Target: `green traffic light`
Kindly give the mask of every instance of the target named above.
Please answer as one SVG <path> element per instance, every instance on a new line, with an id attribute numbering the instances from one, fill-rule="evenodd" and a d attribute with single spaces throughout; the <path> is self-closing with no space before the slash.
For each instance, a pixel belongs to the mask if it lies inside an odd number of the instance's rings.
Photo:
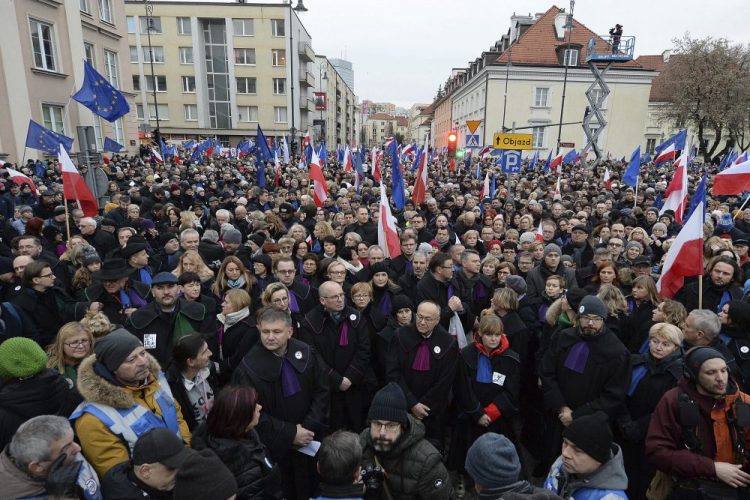
<path id="1" fill-rule="evenodd" d="M 458 149 L 456 152 L 456 158 L 463 158 L 465 154 L 465 151 L 462 149 Z"/>

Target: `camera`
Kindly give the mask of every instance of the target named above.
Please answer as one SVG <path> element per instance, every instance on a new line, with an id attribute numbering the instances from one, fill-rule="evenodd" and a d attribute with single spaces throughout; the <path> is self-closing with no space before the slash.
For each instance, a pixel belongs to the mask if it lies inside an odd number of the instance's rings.
<path id="1" fill-rule="evenodd" d="M 374 464 L 368 464 L 361 469 L 361 480 L 365 485 L 367 491 L 378 491 L 380 488 L 385 478 L 385 472 L 381 466 Z"/>

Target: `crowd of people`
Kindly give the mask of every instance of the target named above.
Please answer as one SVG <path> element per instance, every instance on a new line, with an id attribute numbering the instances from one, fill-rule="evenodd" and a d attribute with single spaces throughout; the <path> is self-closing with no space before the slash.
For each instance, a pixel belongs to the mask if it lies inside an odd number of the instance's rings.
<path id="1" fill-rule="evenodd" d="M 380 185 L 368 175 L 358 181 L 333 157 L 323 167 L 329 197 L 317 207 L 308 171 L 294 159 L 260 188 L 255 158 L 204 157 L 196 163 L 186 151 L 181 162 L 158 163 L 147 155 L 116 155 L 100 167 L 110 179 L 99 214 L 86 216 L 73 200 L 63 200 L 60 173 L 54 162 L 16 166 L 36 182 L 36 189 L 6 177 L 0 188 L 0 498 L 59 498 L 291 499 L 328 498 L 438 499 L 459 498 L 750 498 L 750 395 L 750 282 L 745 283 L 749 264 L 750 214 L 739 197 L 708 199 L 704 229 L 705 276 L 690 278 L 673 298 L 660 297 L 656 286 L 666 254 L 680 230 L 679 216 L 658 206 L 673 172 L 670 165 L 642 165 L 638 190 L 620 183 L 623 163 L 605 162 L 612 174 L 609 189 L 600 171 L 565 164 L 560 175 L 526 163 L 521 174 L 505 175 L 491 160 L 475 158 L 456 165 L 439 155 L 431 164 L 425 201 L 411 201 L 416 173 L 406 157 L 402 163 L 406 202 L 403 209 L 392 206 L 400 251 L 379 245 Z M 480 200 L 486 172 L 496 177 L 496 192 Z M 392 196 L 387 156 L 380 167 L 390 200 Z M 697 166 L 690 174 L 691 187 L 700 177 Z M 709 177 L 717 167 L 703 166 Z"/>

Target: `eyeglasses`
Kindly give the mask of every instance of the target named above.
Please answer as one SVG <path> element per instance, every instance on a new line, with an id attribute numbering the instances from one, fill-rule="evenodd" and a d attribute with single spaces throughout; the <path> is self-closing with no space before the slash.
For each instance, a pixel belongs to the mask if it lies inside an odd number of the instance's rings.
<path id="1" fill-rule="evenodd" d="M 293 269 L 291 270 L 277 270 L 277 273 L 282 274 L 291 274 L 295 273 L 295 270 Z"/>
<path id="2" fill-rule="evenodd" d="M 356 300 L 357 299 L 363 299 L 370 298 L 370 295 L 368 294 L 357 294 L 352 296 L 352 298 Z"/>
<path id="3" fill-rule="evenodd" d="M 345 298 L 345 294 L 342 293 L 340 294 L 328 296 L 323 296 L 321 297 L 327 300 L 342 300 Z"/>
<path id="4" fill-rule="evenodd" d="M 89 345 L 90 345 L 90 340 L 86 339 L 81 339 L 83 340 L 79 340 L 71 342 L 65 342 L 64 345 L 71 348 L 81 347 L 85 347 Z"/>
<path id="5" fill-rule="evenodd" d="M 51 272 L 51 273 L 44 275 L 40 275 L 39 278 L 53 278 L 55 277 L 54 273 Z"/>
<path id="6" fill-rule="evenodd" d="M 417 313 L 416 317 L 416 321 L 419 322 L 424 322 L 428 323 L 437 321 L 437 318 L 426 316 Z"/>
<path id="7" fill-rule="evenodd" d="M 596 316 L 581 316 L 580 319 L 581 323 L 585 323 L 596 324 L 603 322 L 603 318 Z"/>
<path id="8" fill-rule="evenodd" d="M 378 431 L 379 430 L 385 430 L 389 432 L 395 431 L 402 425 L 398 422 L 380 422 L 372 421 L 370 424 L 372 430 Z"/>
<path id="9" fill-rule="evenodd" d="M 608 246 L 615 247 L 621 247 L 624 245 L 620 243 L 608 243 Z"/>

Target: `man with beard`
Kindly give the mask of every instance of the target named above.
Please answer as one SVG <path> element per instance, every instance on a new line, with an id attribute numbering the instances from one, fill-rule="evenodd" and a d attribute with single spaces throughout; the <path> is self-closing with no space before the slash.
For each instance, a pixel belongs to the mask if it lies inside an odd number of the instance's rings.
<path id="1" fill-rule="evenodd" d="M 581 223 L 572 228 L 570 241 L 562 247 L 562 251 L 563 255 L 570 255 L 573 259 L 576 265 L 576 269 L 580 269 L 593 259 L 594 255 L 594 249 L 587 240 L 589 231 L 587 227 Z"/>
<path id="2" fill-rule="evenodd" d="M 552 421 L 548 427 L 550 431 L 547 441 L 550 450 L 560 449 L 562 430 L 577 418 L 602 411 L 611 417 L 616 416 L 627 389 L 629 380 L 629 352 L 616 336 L 606 326 L 604 321 L 608 315 L 607 308 L 597 296 L 585 296 L 578 309 L 579 325 L 562 330 L 553 338 L 543 356 L 540 371 L 545 408 L 551 412 Z"/>
<path id="3" fill-rule="evenodd" d="M 363 450 L 362 457 L 362 467 L 364 471 L 370 470 L 378 463 L 384 471 L 384 478 L 379 491 L 368 491 L 367 498 L 399 498 L 445 500 L 451 498 L 452 488 L 448 474 L 437 449 L 425 439 L 425 429 L 422 422 L 407 412 L 407 401 L 400 387 L 392 381 L 375 394 L 368 413 L 369 427 L 359 435 Z"/>
<path id="4" fill-rule="evenodd" d="M 724 256 L 718 256 L 711 260 L 707 267 L 706 275 L 703 280 L 702 301 L 702 308 L 719 313 L 725 303 L 731 300 L 741 300 L 743 294 L 741 288 L 735 284 L 741 278 L 741 270 L 734 259 Z M 695 281 L 682 287 L 675 295 L 675 299 L 683 304 L 688 312 L 699 308 L 699 282 Z"/>
<path id="5" fill-rule="evenodd" d="M 740 391 L 730 376 L 730 371 L 722 354 L 711 347 L 694 347 L 685 354 L 684 376 L 675 387 L 664 394 L 651 417 L 645 448 L 646 459 L 659 470 L 675 479 L 674 498 L 709 498 L 700 494 L 709 487 L 714 493 L 710 498 L 747 498 L 750 486 L 750 475 L 743 469 L 747 459 L 745 452 L 750 446 L 750 435 L 746 418 L 739 419 L 737 409 L 750 403 L 750 396 Z M 691 422 L 683 422 L 686 418 L 691 418 Z"/>

